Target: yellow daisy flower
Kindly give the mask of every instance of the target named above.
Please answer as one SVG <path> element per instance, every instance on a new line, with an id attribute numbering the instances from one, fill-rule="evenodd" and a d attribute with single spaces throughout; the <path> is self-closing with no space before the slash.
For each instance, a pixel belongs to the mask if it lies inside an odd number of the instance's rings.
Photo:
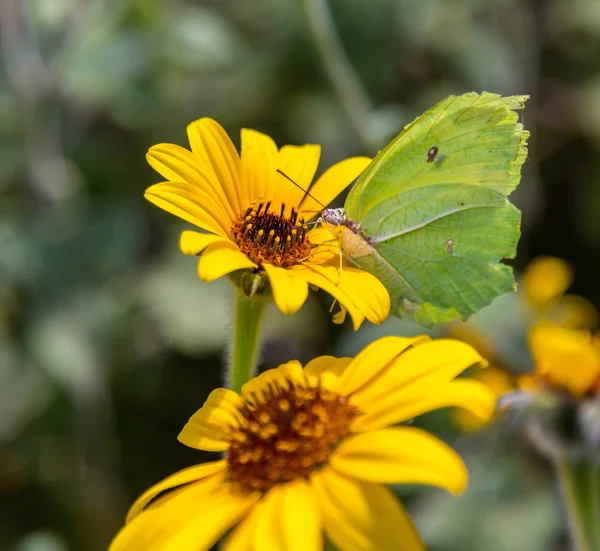
<path id="1" fill-rule="evenodd" d="M 576 351 L 575 341 L 590 340 L 589 333 L 581 333 L 576 329 L 596 327 L 597 323 L 597 314 L 593 305 L 582 297 L 565 293 L 572 284 L 574 276 L 572 267 L 561 259 L 549 256 L 539 256 L 530 261 L 520 279 L 518 294 L 521 305 L 525 308 L 530 347 L 533 356 L 544 360 L 538 361 L 534 372 L 520 376 L 511 372 L 511 368 L 505 365 L 491 338 L 483 333 L 471 322 L 454 321 L 447 326 L 451 335 L 472 345 L 491 363 L 488 368 L 475 370 L 472 377 L 488 385 L 498 399 L 520 388 L 540 386 L 543 381 L 548 384 L 548 377 L 542 375 L 541 366 L 553 365 L 549 378 L 553 380 L 562 379 L 564 386 L 574 388 L 586 383 L 586 378 L 579 378 L 578 369 L 572 367 L 572 363 L 562 365 L 565 373 L 561 374 L 560 362 L 565 359 L 558 350 L 567 342 L 571 343 L 567 348 Z M 457 410 L 452 412 L 453 420 L 461 430 L 471 431 L 481 429 L 487 425 L 465 411 Z M 589 357 L 590 347 L 586 346 L 587 352 L 578 350 Z M 558 339 L 550 347 L 553 335 Z M 550 356 L 556 353 L 555 360 L 550 362 Z"/>
<path id="2" fill-rule="evenodd" d="M 460 457 L 446 444 L 421 429 L 405 425 L 393 426 L 429 411 L 446 406 L 460 406 L 485 419 L 493 413 L 495 396 L 481 383 L 454 377 L 472 365 L 484 361 L 472 347 L 451 339 L 430 340 L 423 336 L 414 338 L 388 337 L 375 341 L 353 359 L 324 356 L 309 362 L 304 369 L 294 360 L 250 380 L 239 394 L 223 388 L 213 391 L 202 408 L 193 415 L 178 437 L 183 444 L 202 450 L 225 452 L 225 459 L 188 468 L 156 484 L 135 502 L 127 518 L 127 523 L 114 540 L 109 551 L 206 551 L 225 534 L 224 551 L 317 551 L 323 549 L 323 533 L 341 550 L 415 551 L 425 549 L 404 508 L 384 483 L 417 483 L 437 486 L 458 494 L 467 486 L 467 471 Z"/>
<path id="3" fill-rule="evenodd" d="M 294 314 L 308 297 L 309 285 L 321 288 L 337 299 L 343 310 L 349 312 L 357 329 L 365 318 L 374 323 L 381 323 L 389 315 L 390 301 L 388 292 L 378 279 L 366 272 L 350 266 L 339 269 L 340 248 L 332 235 L 324 228 L 308 229 L 306 223 L 313 218 L 363 171 L 370 161 L 368 157 L 353 157 L 337 163 L 324 172 L 307 193 L 317 169 L 321 151 L 319 145 L 285 146 L 279 150 L 270 136 L 248 129 L 241 129 L 241 156 L 222 127 L 211 118 L 202 118 L 190 124 L 187 129 L 191 150 L 172 144 L 160 144 L 150 148 L 147 157 L 148 163 L 168 181 L 151 186 L 146 190 L 145 197 L 159 207 L 195 225 L 209 233 L 184 231 L 179 244 L 186 255 L 200 255 L 197 272 L 201 280 L 210 281 L 239 270 L 250 270 L 268 276 L 276 304 L 283 313 Z"/>
<path id="4" fill-rule="evenodd" d="M 565 294 L 567 290 L 573 283 L 574 275 L 572 267 L 562 259 L 550 256 L 540 256 L 533 259 L 527 266 L 522 275 L 519 286 L 519 294 L 522 298 L 525 305 L 533 314 L 537 318 L 548 319 L 564 327 L 579 328 L 591 328 L 597 326 L 597 313 L 593 305 L 586 299 L 577 295 Z"/>
<path id="5" fill-rule="evenodd" d="M 571 329 L 549 322 L 541 322 L 531 328 L 529 334 L 529 345 L 535 364 L 534 373 L 520 377 L 521 387 L 528 390 L 547 389 L 553 389 L 565 392 L 575 398 L 579 398 L 600 392 L 600 347 L 597 339 L 588 331 Z"/>

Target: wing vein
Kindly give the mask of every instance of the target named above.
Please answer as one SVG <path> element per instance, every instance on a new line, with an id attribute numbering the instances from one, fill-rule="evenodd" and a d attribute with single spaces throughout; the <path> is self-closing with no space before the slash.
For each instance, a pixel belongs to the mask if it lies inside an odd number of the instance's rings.
<path id="1" fill-rule="evenodd" d="M 427 226 L 432 223 L 439 220 L 460 212 L 467 211 L 478 208 L 490 208 L 494 206 L 486 203 L 481 205 L 469 205 L 462 208 L 457 208 L 443 212 L 436 216 L 428 219 L 420 223 L 408 228 L 406 228 L 399 232 L 370 239 L 372 243 L 378 243 L 402 236 Z M 388 219 L 395 215 L 397 213 L 392 213 L 381 220 L 380 225 L 384 223 Z"/>

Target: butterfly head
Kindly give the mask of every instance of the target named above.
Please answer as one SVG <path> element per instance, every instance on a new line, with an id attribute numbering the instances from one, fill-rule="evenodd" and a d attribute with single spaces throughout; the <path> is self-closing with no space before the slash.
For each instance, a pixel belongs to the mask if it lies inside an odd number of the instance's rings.
<path id="1" fill-rule="evenodd" d="M 321 217 L 323 222 L 335 226 L 346 225 L 347 221 L 346 211 L 342 208 L 338 208 L 330 209 L 323 209 Z"/>

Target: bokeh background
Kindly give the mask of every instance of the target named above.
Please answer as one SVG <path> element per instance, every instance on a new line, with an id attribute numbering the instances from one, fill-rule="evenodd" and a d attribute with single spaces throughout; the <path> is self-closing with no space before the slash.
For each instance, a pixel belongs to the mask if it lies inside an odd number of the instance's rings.
<path id="1" fill-rule="evenodd" d="M 145 163 L 144 152 L 156 142 L 186 144 L 185 125 L 200 116 L 216 117 L 239 144 L 239 128 L 248 126 L 271 134 L 279 144 L 321 143 L 324 167 L 347 156 L 374 153 L 413 118 L 444 97 L 473 90 L 532 95 L 523 118 L 532 135 L 523 182 L 512 199 L 523 210 L 523 235 L 514 265 L 518 272 L 537 254 L 552 254 L 570 260 L 578 275 L 573 290 L 598 304 L 600 267 L 600 4 L 595 0 L 343 0 L 94 0 L 1 0 L 0 19 L 0 549 L 19 551 L 93 551 L 105 549 L 133 499 L 144 489 L 171 473 L 207 457 L 176 442 L 177 432 L 220 380 L 230 324 L 228 281 L 205 284 L 196 280 L 195 261 L 178 252 L 178 235 L 187 225 L 144 201 L 143 190 L 161 179 Z M 459 499 L 431 489 L 399 488 L 431 551 L 556 551 L 569 549 L 549 467 L 508 424 L 472 436 L 458 434 L 444 413 L 418 421 L 450 441 L 466 458 L 471 471 L 471 488 Z M 329 322 L 329 297 L 314 293 L 298 315 L 289 318 L 270 310 L 262 365 L 269 368 L 293 357 L 305 361 L 320 353 L 353 354 L 377 335 L 420 332 L 416 327 L 391 321 L 379 328 L 366 325 L 358 334 Z M 527 366 L 525 338 L 509 298 L 497 300 L 481 318 L 506 355 Z M 349 63 L 338 65 L 340 51 Z"/>

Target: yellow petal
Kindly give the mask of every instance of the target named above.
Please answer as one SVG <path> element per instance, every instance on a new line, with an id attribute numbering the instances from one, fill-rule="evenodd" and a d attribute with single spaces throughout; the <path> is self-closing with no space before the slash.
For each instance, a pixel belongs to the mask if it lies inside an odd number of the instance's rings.
<path id="1" fill-rule="evenodd" d="M 305 190 L 307 190 L 312 182 L 318 166 L 321 152 L 321 145 L 307 144 L 309 145 L 297 146 L 287 145 L 282 147 L 279 152 L 278 159 L 278 169 L 288 177 L 286 178 L 279 173 L 276 177 L 276 181 L 277 185 L 280 190 L 280 200 L 289 208 L 294 207 L 298 208 L 305 195 Z M 291 179 L 294 183 L 290 182 Z"/>
<path id="2" fill-rule="evenodd" d="M 149 503 L 162 493 L 190 483 L 205 479 L 210 484 L 221 481 L 221 478 L 211 477 L 216 473 L 222 471 L 226 468 L 226 460 L 218 461 L 200 464 L 180 471 L 153 486 L 138 498 L 129 510 L 126 521 L 128 523 L 130 522 L 142 512 Z"/>
<path id="3" fill-rule="evenodd" d="M 354 329 L 358 330 L 365 318 L 364 313 L 355 305 L 353 301 L 348 295 L 340 284 L 339 269 L 337 272 L 338 276 L 334 282 L 324 276 L 311 264 L 305 263 L 298 269 L 303 269 L 307 282 L 323 290 L 333 296 L 350 315 L 352 319 Z"/>
<path id="4" fill-rule="evenodd" d="M 124 527 L 117 535 L 110 547 L 110 551 L 208 551 L 228 529 L 246 515 L 258 498 L 256 494 L 248 495 L 229 491 L 223 487 L 207 490 L 202 485 L 192 484 L 188 487 L 178 491 L 176 496 L 160 504 L 145 511 Z"/>
<path id="5" fill-rule="evenodd" d="M 233 144 L 225 131 L 215 120 L 208 118 L 203 118 L 191 123 L 187 128 L 188 137 L 192 150 L 198 161 L 199 166 L 208 179 L 218 182 L 226 197 L 235 215 L 241 216 L 247 208 L 247 198 L 240 178 L 241 170 L 241 164 L 239 156 Z"/>
<path id="6" fill-rule="evenodd" d="M 159 144 L 150 148 L 146 156 L 148 163 L 158 172 L 167 179 L 173 182 L 183 182 L 187 183 L 202 205 L 209 210 L 211 205 L 215 205 L 229 221 L 234 219 L 234 211 L 221 185 L 212 172 L 208 173 L 202 169 L 196 156 L 185 148 L 171 144 Z"/>
<path id="7" fill-rule="evenodd" d="M 542 307 L 547 306 L 549 302 L 564 293 L 571 284 L 573 279 L 573 272 L 570 266 L 562 260 L 554 257 L 543 256 L 537 258 L 530 262 L 521 279 L 520 284 L 520 289 L 529 303 L 535 307 Z"/>
<path id="8" fill-rule="evenodd" d="M 305 261 L 305 265 L 311 266 L 320 265 L 326 265 L 335 268 L 335 278 L 328 277 L 337 285 L 340 279 L 340 258 L 342 262 L 342 271 L 348 266 L 347 261 L 341 254 L 341 252 L 338 240 L 334 237 L 328 229 L 321 227 L 317 227 L 309 231 L 307 237 L 313 245 L 310 255 Z"/>
<path id="9" fill-rule="evenodd" d="M 306 277 L 309 283 L 322 289 L 338 300 L 342 308 L 350 314 L 355 331 L 359 328 L 365 318 L 375 324 L 383 323 L 389 313 L 390 301 L 388 292 L 378 279 L 366 272 L 345 266 L 341 272 L 338 266 L 326 266 L 313 263 L 312 257 L 301 266 L 307 270 Z"/>
<path id="10" fill-rule="evenodd" d="M 178 440 L 186 446 L 204 451 L 218 452 L 226 451 L 230 445 L 230 440 L 227 435 L 216 434 L 214 429 L 188 423 L 184 427 L 178 436 Z"/>
<path id="11" fill-rule="evenodd" d="M 495 357 L 497 353 L 491 338 L 484 333 L 472 323 L 456 319 L 446 324 L 448 330 L 449 336 L 456 339 L 467 343 L 474 347 L 482 356 L 489 360 Z"/>
<path id="12" fill-rule="evenodd" d="M 285 381 L 289 381 L 293 385 L 302 388 L 306 386 L 306 378 L 301 365 L 298 361 L 293 360 L 281 365 L 275 370 L 280 376 L 279 386 L 284 388 Z"/>
<path id="13" fill-rule="evenodd" d="M 396 483 L 412 483 L 438 486 L 456 494 L 461 493 L 467 486 L 467 470 L 461 458 L 446 444 L 423 430 L 411 427 L 397 427 L 357 434 L 342 441 L 330 459 L 331 466 L 337 471 L 347 476 L 370 482 L 375 482 L 391 484 Z"/>
<path id="14" fill-rule="evenodd" d="M 241 168 L 249 201 L 257 203 L 271 201 L 274 206 L 276 199 L 276 191 L 275 181 L 278 158 L 278 149 L 272 138 L 260 132 L 249 129 L 241 129 Z"/>
<path id="15" fill-rule="evenodd" d="M 308 283 L 302 271 L 282 268 L 267 264 L 262 265 L 269 278 L 271 285 L 274 299 L 279 309 L 286 314 L 293 314 L 297 312 L 307 299 L 308 295 Z"/>
<path id="16" fill-rule="evenodd" d="M 357 178 L 370 163 L 372 159 L 365 157 L 352 157 L 339 162 L 328 168 L 309 190 L 312 197 L 308 197 L 305 198 L 300 207 L 301 214 L 307 221 L 318 214 L 334 199 L 349 185 Z M 313 197 L 319 201 L 314 201 Z"/>
<path id="17" fill-rule="evenodd" d="M 321 226 L 317 226 L 308 233 L 308 237 L 313 245 L 319 245 L 326 246 L 330 247 L 332 253 L 337 257 L 340 250 L 338 241 L 334 238 L 332 234 L 328 229 Z M 319 252 L 321 249 L 319 247 Z"/>
<path id="18" fill-rule="evenodd" d="M 469 367 L 478 363 L 486 364 L 483 359 L 474 348 L 463 342 L 451 339 L 436 339 L 406 351 L 392 361 L 373 383 L 355 393 L 352 400 L 355 405 L 361 409 L 384 398 L 391 392 L 403 390 L 404 392 L 421 393 L 441 384 L 447 383 Z"/>
<path id="19" fill-rule="evenodd" d="M 318 551 L 322 549 L 323 543 L 321 532 L 321 521 L 318 507 L 313 494 L 307 483 L 300 478 L 292 482 L 276 486 L 269 491 L 260 506 L 253 536 L 253 548 L 274 551 Z"/>
<path id="20" fill-rule="evenodd" d="M 259 502 L 252 510 L 248 516 L 234 528 L 222 544 L 221 551 L 253 551 L 252 542 L 253 535 L 256 528 L 256 523 L 261 507 L 261 502 Z"/>
<path id="21" fill-rule="evenodd" d="M 389 489 L 381 485 L 349 479 L 337 473 L 333 469 L 326 467 L 313 473 L 310 483 L 322 513 L 324 529 L 328 537 L 337 548 L 346 551 L 425 551 L 425 548 L 405 508 Z"/>
<path id="22" fill-rule="evenodd" d="M 241 389 L 241 393 L 244 398 L 251 404 L 256 406 L 265 402 L 265 395 L 264 393 L 266 389 L 263 381 L 259 381 L 258 377 L 254 377 L 242 385 Z"/>
<path id="23" fill-rule="evenodd" d="M 180 237 L 180 249 L 184 254 L 192 256 L 199 255 L 205 248 L 214 243 L 230 243 L 229 239 L 213 234 L 203 234 L 193 231 L 183 231 Z"/>
<path id="24" fill-rule="evenodd" d="M 236 270 L 242 269 L 257 268 L 257 266 L 232 243 L 219 242 L 208 246 L 200 257 L 198 265 L 198 275 L 201 280 L 209 282 L 217 279 Z"/>
<path id="25" fill-rule="evenodd" d="M 333 323 L 340 325 L 344 323 L 348 312 L 344 306 L 340 304 L 339 307 L 339 311 L 334 314 L 333 313 L 332 319 Z"/>
<path id="26" fill-rule="evenodd" d="M 209 451 L 222 451 L 227 449 L 230 438 L 233 433 L 239 426 L 240 419 L 237 411 L 231 411 L 223 407 L 204 404 L 197 412 L 193 414 L 178 436 L 179 441 L 188 446 Z M 218 450 L 207 449 L 204 442 L 199 443 L 198 440 L 208 439 L 213 440 L 219 444 Z"/>
<path id="27" fill-rule="evenodd" d="M 564 328 L 548 322 L 542 322 L 532 327 L 529 332 L 529 342 L 531 351 L 536 367 L 536 372 L 556 387 L 564 389 L 578 397 L 586 393 L 600 376 L 600 351 L 594 346 L 591 334 L 587 332 Z"/>
<path id="28" fill-rule="evenodd" d="M 515 390 L 514 377 L 510 372 L 498 366 L 492 364 L 487 368 L 475 370 L 473 374 L 474 379 L 488 387 L 493 394 L 498 398 L 507 393 Z"/>
<path id="29" fill-rule="evenodd" d="M 251 379 L 241 386 L 241 393 L 246 400 L 252 404 L 256 405 L 261 404 L 271 397 L 274 388 L 278 388 L 287 390 L 291 381 L 295 385 L 299 384 L 305 387 L 306 380 L 303 373 L 301 364 L 297 361 L 293 360 L 282 365 L 275 369 L 270 369 Z"/>
<path id="30" fill-rule="evenodd" d="M 239 394 L 231 390 L 224 388 L 217 388 L 210 393 L 204 405 L 211 407 L 220 408 L 237 417 L 240 413 L 240 409 L 244 407 L 244 400 Z"/>
<path id="31" fill-rule="evenodd" d="M 491 365 L 484 369 L 478 369 L 474 371 L 473 378 L 477 381 L 485 385 L 494 395 L 497 399 L 506 394 L 516 389 L 516 382 L 514 376 L 505 370 L 495 365 Z M 462 431 L 476 431 L 481 429 L 487 425 L 489 420 L 473 414 L 465 409 L 454 409 L 451 413 L 452 422 Z"/>
<path id="32" fill-rule="evenodd" d="M 574 295 L 566 295 L 561 297 L 552 312 L 551 318 L 562 326 L 574 329 L 595 329 L 598 325 L 598 313 L 594 305 L 588 300 L 582 297 Z"/>
<path id="33" fill-rule="evenodd" d="M 384 337 L 375 341 L 363 349 L 355 358 L 342 375 L 341 384 L 341 392 L 347 396 L 356 392 L 375 377 L 379 378 L 390 362 L 410 347 L 430 339 L 426 336 L 410 337 L 392 337 Z"/>
<path id="34" fill-rule="evenodd" d="M 333 374 L 338 377 L 343 373 L 346 368 L 353 360 L 352 358 L 338 358 L 331 356 L 321 356 L 312 360 L 305 366 L 304 370 L 305 376 L 315 376 L 319 377 L 328 372 Z"/>
<path id="35" fill-rule="evenodd" d="M 223 216 L 213 214 L 206 209 L 197 195 L 189 191 L 190 184 L 178 182 L 164 182 L 152 186 L 145 191 L 144 197 L 149 201 L 164 210 L 180 218 L 205 230 L 224 237 L 227 236 L 230 230 L 230 225 Z"/>
<path id="36" fill-rule="evenodd" d="M 387 319 L 390 309 L 390 297 L 386 288 L 376 277 L 365 271 L 347 266 L 340 271 L 339 264 L 333 265 L 314 265 L 310 259 L 303 265 L 313 272 L 309 282 L 325 290 L 340 301 L 350 314 L 358 310 L 363 317 L 375 324 L 379 324 Z M 355 323 L 355 330 L 360 326 Z M 350 301 L 353 308 L 348 306 Z"/>
<path id="37" fill-rule="evenodd" d="M 146 154 L 146 159 L 151 166 L 160 174 L 165 178 L 171 181 L 182 181 L 191 184 L 197 184 L 201 185 L 204 180 L 202 172 L 198 166 L 195 159 L 189 150 L 174 144 L 163 143 L 151 147 Z"/>
<path id="38" fill-rule="evenodd" d="M 309 378 L 311 388 L 318 388 L 339 394 L 339 377 L 330 371 L 327 371 L 319 377 L 313 377 L 315 376 Z"/>
<path id="39" fill-rule="evenodd" d="M 519 390 L 527 391 L 533 393 L 540 390 L 540 386 L 544 384 L 544 381 L 536 374 L 525 374 L 517 376 L 517 385 Z"/>
<path id="40" fill-rule="evenodd" d="M 366 413 L 355 419 L 350 429 L 357 432 L 374 430 L 399 423 L 436 409 L 453 406 L 462 408 L 483 421 L 489 420 L 495 410 L 496 396 L 486 385 L 476 381 L 463 379 L 451 382 L 444 385 L 436 386 L 428 391 L 422 391 L 416 394 L 401 388 L 393 391 L 387 396 L 370 404 L 362 410 Z"/>

